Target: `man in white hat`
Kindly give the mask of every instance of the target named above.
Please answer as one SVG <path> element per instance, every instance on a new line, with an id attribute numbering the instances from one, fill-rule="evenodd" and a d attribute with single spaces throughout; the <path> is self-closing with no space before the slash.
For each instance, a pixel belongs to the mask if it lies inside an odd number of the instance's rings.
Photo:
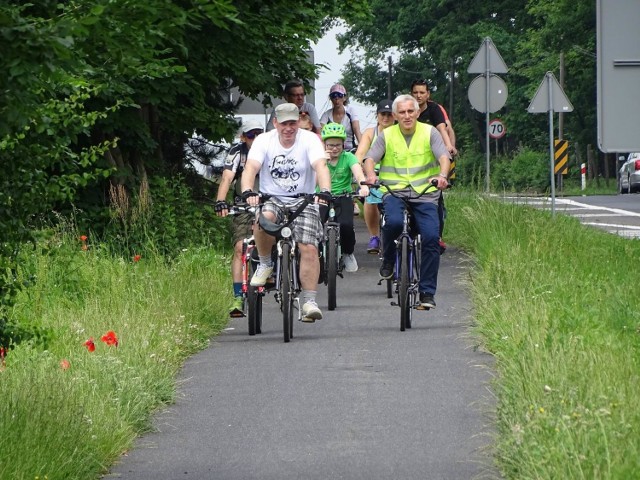
<path id="1" fill-rule="evenodd" d="M 257 136 L 263 133 L 264 129 L 261 123 L 255 120 L 247 120 L 242 122 L 240 138 L 241 142 L 230 149 L 227 155 L 217 195 L 215 207 L 216 215 L 223 217 L 228 215 L 227 195 L 232 184 L 235 183 L 235 197 L 241 196 L 240 179 L 246 163 L 249 150 Z M 248 213 L 244 213 L 234 216 L 232 224 L 232 240 L 234 247 L 231 269 L 233 284 L 234 300 L 230 310 L 230 317 L 243 317 L 242 280 L 242 252 L 243 240 L 252 235 L 253 215 Z"/>
<path id="2" fill-rule="evenodd" d="M 253 187 L 256 175 L 260 174 L 259 193 L 271 196 L 262 207 L 262 215 L 276 223 L 283 221 L 285 210 L 295 208 L 301 201 L 299 194 L 314 194 L 317 183 L 320 189 L 317 199 L 326 199 L 330 196 L 331 180 L 326 161 L 324 145 L 316 134 L 299 128 L 299 110 L 297 104 L 286 103 L 276 106 L 273 122 L 274 129 L 260 136 L 252 145 L 241 181 L 243 198 L 251 205 L 257 205 L 259 201 L 258 194 Z M 309 204 L 292 223 L 293 236 L 299 248 L 300 256 L 300 279 L 303 299 L 302 312 L 303 321 L 312 322 L 323 317 L 316 301 L 317 287 L 320 269 L 318 253 L 318 245 L 323 235 L 318 204 Z M 263 286 L 275 268 L 270 253 L 275 239 L 261 229 L 255 228 L 254 235 L 260 262 L 251 281 L 251 286 Z"/>

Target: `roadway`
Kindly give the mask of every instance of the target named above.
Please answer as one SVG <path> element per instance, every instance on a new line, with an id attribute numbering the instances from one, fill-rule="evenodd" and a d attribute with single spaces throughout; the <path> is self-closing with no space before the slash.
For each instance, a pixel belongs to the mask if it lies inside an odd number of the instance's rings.
<path id="1" fill-rule="evenodd" d="M 179 479 L 404 479 L 447 479 L 498 478 L 492 466 L 491 447 L 495 401 L 491 391 L 492 357 L 478 349 L 470 328 L 473 313 L 464 286 L 469 277 L 470 260 L 451 245 L 442 257 L 436 310 L 414 313 L 413 329 L 399 332 L 399 308 L 391 306 L 382 286 L 377 286 L 378 257 L 365 253 L 367 237 L 362 219 L 356 220 L 358 271 L 339 279 L 338 308 L 330 313 L 326 308 L 326 287 L 319 286 L 319 303 L 326 317 L 314 324 L 295 323 L 292 342 L 283 344 L 281 315 L 272 295 L 266 296 L 264 334 L 248 337 L 246 319 L 232 319 L 224 332 L 211 340 L 210 347 L 188 359 L 179 377 L 177 401 L 154 417 L 154 432 L 140 438 L 133 449 L 122 457 L 105 478 L 138 480 Z"/>
<path id="2" fill-rule="evenodd" d="M 555 213 L 571 215 L 579 219 L 582 224 L 602 229 L 610 233 L 629 238 L 640 238 L 640 194 L 633 194 L 629 195 L 604 195 L 584 196 L 556 197 L 555 202 Z M 514 195 L 500 195 L 504 200 L 547 210 L 551 210 L 552 202 L 550 197 L 533 197 Z"/>

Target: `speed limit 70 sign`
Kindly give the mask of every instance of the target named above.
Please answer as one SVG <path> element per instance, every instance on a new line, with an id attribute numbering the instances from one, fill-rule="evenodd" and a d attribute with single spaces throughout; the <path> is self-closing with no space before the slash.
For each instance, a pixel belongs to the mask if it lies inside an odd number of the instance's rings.
<path id="1" fill-rule="evenodd" d="M 498 139 L 503 137 L 506 133 L 506 129 L 502 122 L 498 119 L 490 120 L 489 127 L 489 136 L 494 139 Z"/>

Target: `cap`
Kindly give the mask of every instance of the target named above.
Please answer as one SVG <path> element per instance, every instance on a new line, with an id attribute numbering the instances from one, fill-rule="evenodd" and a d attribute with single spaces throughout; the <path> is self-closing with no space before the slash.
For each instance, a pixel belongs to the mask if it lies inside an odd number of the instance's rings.
<path id="1" fill-rule="evenodd" d="M 256 120 L 249 119 L 242 121 L 241 133 L 245 133 L 249 132 L 253 130 L 264 130 L 264 128 L 260 122 Z"/>
<path id="2" fill-rule="evenodd" d="M 292 103 L 285 103 L 278 105 L 275 109 L 275 116 L 278 122 L 280 123 L 288 121 L 295 121 L 299 120 L 299 116 L 300 114 L 298 106 Z"/>
<path id="3" fill-rule="evenodd" d="M 334 84 L 330 89 L 329 94 L 336 92 L 346 95 L 347 94 L 346 90 L 344 86 L 340 84 Z"/>
<path id="4" fill-rule="evenodd" d="M 389 112 L 390 114 L 392 111 L 392 101 L 387 99 L 379 102 L 377 106 L 377 113 Z"/>

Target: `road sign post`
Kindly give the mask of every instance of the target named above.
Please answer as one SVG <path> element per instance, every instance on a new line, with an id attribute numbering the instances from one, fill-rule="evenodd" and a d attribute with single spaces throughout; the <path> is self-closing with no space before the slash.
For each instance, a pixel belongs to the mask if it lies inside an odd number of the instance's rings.
<path id="1" fill-rule="evenodd" d="M 473 81 L 469 88 L 469 99 L 473 107 L 478 111 L 486 113 L 485 119 L 486 171 L 486 192 L 490 192 L 490 138 L 489 131 L 490 113 L 498 110 L 503 107 L 507 97 L 507 91 L 506 86 L 501 79 L 491 73 L 507 73 L 508 69 L 490 37 L 486 37 L 469 66 L 467 72 L 482 74 Z M 472 87 L 476 81 L 484 82 L 484 103 L 480 98 L 477 89 Z M 492 90 L 494 93 L 493 98 L 498 98 L 498 102 L 491 103 L 492 97 Z M 497 108 L 491 109 L 497 105 Z"/>
<path id="2" fill-rule="evenodd" d="M 548 112 L 549 118 L 550 172 L 552 207 L 552 216 L 555 216 L 555 188 L 554 159 L 554 136 L 553 115 L 554 111 L 566 113 L 573 111 L 573 107 L 557 80 L 552 72 L 547 72 L 527 110 L 530 113 L 539 113 Z"/>

